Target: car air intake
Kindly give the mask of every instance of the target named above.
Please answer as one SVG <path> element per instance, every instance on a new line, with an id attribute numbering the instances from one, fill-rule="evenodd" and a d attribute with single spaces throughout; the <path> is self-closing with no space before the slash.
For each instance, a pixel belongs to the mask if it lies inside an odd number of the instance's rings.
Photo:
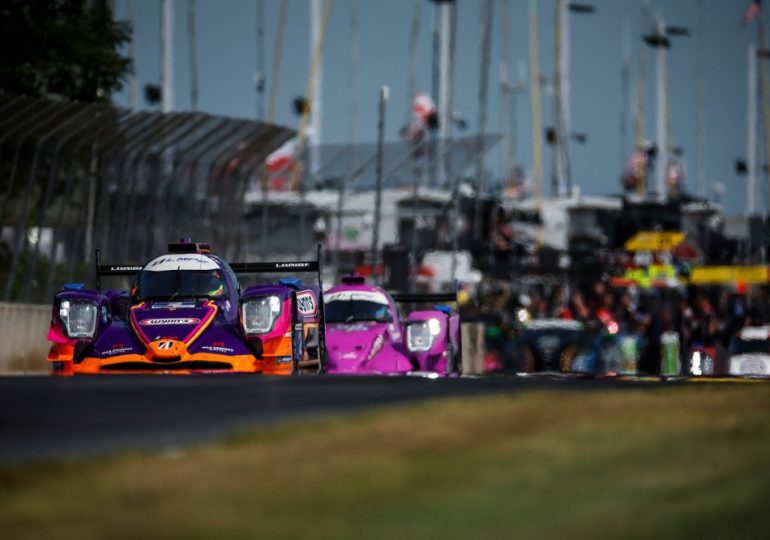
<path id="1" fill-rule="evenodd" d="M 125 362 L 107 365 L 101 367 L 101 371 L 157 371 L 180 370 L 232 370 L 233 366 L 229 363 L 225 362 L 209 361 L 190 361 L 186 362 L 180 362 L 169 364 L 155 364 L 143 362 Z"/>

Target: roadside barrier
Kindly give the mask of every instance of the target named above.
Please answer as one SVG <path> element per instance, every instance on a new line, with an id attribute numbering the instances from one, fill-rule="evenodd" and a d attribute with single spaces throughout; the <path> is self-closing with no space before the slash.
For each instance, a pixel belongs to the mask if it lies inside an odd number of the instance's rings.
<path id="1" fill-rule="evenodd" d="M 638 338 L 633 335 L 625 335 L 620 337 L 620 353 L 619 364 L 616 366 L 608 366 L 608 369 L 622 375 L 635 375 L 638 373 L 639 353 L 639 347 Z"/>
<path id="2" fill-rule="evenodd" d="M 481 374 L 485 372 L 484 363 L 486 351 L 485 344 L 485 326 L 481 323 L 461 323 L 461 330 L 463 374 Z"/>
<path id="3" fill-rule="evenodd" d="M 662 334 L 661 341 L 661 347 L 662 351 L 660 372 L 661 376 L 668 377 L 675 377 L 681 375 L 681 367 L 680 344 L 679 333 L 669 331 Z"/>
<path id="4" fill-rule="evenodd" d="M 50 320 L 51 307 L 47 305 L 38 305 L 0 302 L 0 373 L 25 372 L 47 372 L 49 368 L 46 359 L 49 347 L 46 336 Z"/>

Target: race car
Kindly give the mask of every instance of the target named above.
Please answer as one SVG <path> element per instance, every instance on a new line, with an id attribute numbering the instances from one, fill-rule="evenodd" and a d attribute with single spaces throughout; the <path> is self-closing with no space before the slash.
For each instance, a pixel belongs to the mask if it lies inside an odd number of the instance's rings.
<path id="1" fill-rule="evenodd" d="M 725 376 L 748 377 L 770 377 L 770 326 L 746 326 L 731 341 L 726 354 L 721 354 L 717 347 L 693 347 L 690 359 L 689 374 L 693 376 Z"/>
<path id="2" fill-rule="evenodd" d="M 324 354 L 323 299 L 320 294 L 321 256 L 319 245 L 317 261 L 239 263 L 229 264 L 211 253 L 208 245 L 183 239 L 179 243 L 169 244 L 168 253 L 153 259 L 143 266 L 100 265 L 98 251 L 96 259 L 96 290 L 88 290 L 82 283 L 68 284 L 55 295 L 48 338 L 52 343 L 48 358 L 56 374 L 138 373 L 185 373 L 202 372 L 288 374 L 309 370 L 321 371 Z M 315 272 L 318 276 L 318 286 L 303 286 L 298 278 L 280 278 L 278 283 L 252 286 L 243 290 L 235 274 Z M 134 276 L 130 290 L 100 289 L 103 276 Z"/>
<path id="3" fill-rule="evenodd" d="M 619 363 L 621 353 L 619 339 L 596 320 L 587 325 L 579 321 L 558 319 L 538 319 L 524 323 L 514 344 L 515 354 L 504 366 L 505 371 L 519 373 L 532 373 L 536 372 L 598 374 L 607 372 L 610 366 L 614 366 Z"/>
<path id="4" fill-rule="evenodd" d="M 440 305 L 430 309 L 414 311 L 401 319 L 396 302 L 417 304 L 457 301 L 456 293 L 440 294 L 411 294 L 391 295 L 382 288 L 367 284 L 362 276 L 342 277 L 342 284 L 334 287 L 324 293 L 327 336 L 326 372 L 334 374 L 419 374 L 442 375 L 455 374 L 461 372 L 460 317 L 447 306 Z"/>

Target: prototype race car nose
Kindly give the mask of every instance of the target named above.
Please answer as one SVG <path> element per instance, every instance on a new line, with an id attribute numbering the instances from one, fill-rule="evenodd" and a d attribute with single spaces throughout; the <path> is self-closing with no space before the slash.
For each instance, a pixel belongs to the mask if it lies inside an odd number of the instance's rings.
<path id="1" fill-rule="evenodd" d="M 330 360 L 332 364 L 338 367 L 344 366 L 350 369 L 360 367 L 377 354 L 383 345 L 386 329 L 385 325 L 355 326 L 342 326 L 336 327 L 330 327 L 327 332 L 327 345 L 330 355 Z"/>
<path id="2" fill-rule="evenodd" d="M 171 339 L 160 339 L 152 342 L 148 344 L 148 349 L 152 356 L 153 360 L 158 361 L 175 361 L 187 354 L 187 349 L 184 343 L 180 341 Z"/>
<path id="3" fill-rule="evenodd" d="M 184 303 L 176 304 L 163 303 L 159 304 L 143 305 L 132 308 L 131 313 L 132 325 L 139 338 L 147 344 L 161 340 L 170 341 L 178 340 L 189 344 L 210 321 L 216 312 L 216 308 L 213 304 L 199 305 L 192 303 Z"/>

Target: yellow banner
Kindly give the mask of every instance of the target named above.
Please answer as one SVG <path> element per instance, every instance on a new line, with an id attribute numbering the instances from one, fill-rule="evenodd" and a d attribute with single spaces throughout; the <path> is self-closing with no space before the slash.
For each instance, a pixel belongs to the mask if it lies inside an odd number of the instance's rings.
<path id="1" fill-rule="evenodd" d="M 633 282 L 638 286 L 645 289 L 654 286 L 675 286 L 679 285 L 675 268 L 671 265 L 652 265 L 647 268 L 638 268 L 625 271 L 624 276 L 625 279 Z"/>
<path id="2" fill-rule="evenodd" d="M 691 272 L 690 279 L 690 284 L 734 284 L 738 283 L 753 284 L 759 284 L 768 283 L 768 266 L 712 266 L 710 267 L 694 267 Z"/>
<path id="3" fill-rule="evenodd" d="M 683 242 L 685 238 L 685 234 L 681 232 L 664 232 L 644 231 L 639 232 L 627 241 L 624 246 L 627 251 L 668 251 L 674 248 Z"/>

